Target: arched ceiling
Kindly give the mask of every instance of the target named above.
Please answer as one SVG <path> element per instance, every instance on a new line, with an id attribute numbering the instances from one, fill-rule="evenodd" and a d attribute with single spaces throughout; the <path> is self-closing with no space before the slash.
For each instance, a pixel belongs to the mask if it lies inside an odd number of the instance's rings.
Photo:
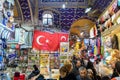
<path id="1" fill-rule="evenodd" d="M 63 29 L 65 25 L 66 26 L 71 26 L 71 25 L 74 21 L 78 19 L 82 16 L 94 17 L 92 18 L 97 19 L 100 15 L 105 9 L 112 1 L 113 0 L 15 0 L 15 5 L 20 8 L 17 8 L 18 15 L 19 13 L 18 17 L 21 18 L 22 21 L 25 22 L 29 21 L 33 23 L 34 21 L 35 14 L 36 15 L 40 15 L 35 17 L 39 20 L 41 20 L 41 15 L 39 14 L 41 14 L 40 10 L 43 10 L 45 8 L 50 8 L 54 10 L 56 10 L 61 13 L 62 18 L 66 18 L 62 20 L 65 20 L 61 22 L 63 23 L 60 24 L 64 24 L 62 26 Z M 85 13 L 85 9 L 88 7 L 90 6 L 92 7 L 92 11 L 96 12 L 95 13 L 95 15 L 93 12 L 92 16 Z M 62 6 L 64 2 L 66 5 L 66 9 L 62 9 Z M 85 27 L 85 23 L 84 25 L 80 25 L 79 27 L 84 26 L 81 28 Z M 36 9 L 37 7 L 38 9 L 38 10 Z M 38 22 L 37 20 L 36 22 Z M 72 11 L 74 12 L 71 12 Z"/>
<path id="2" fill-rule="evenodd" d="M 20 7 L 18 11 L 20 11 L 20 9 L 21 9 L 24 20 L 28 20 L 31 19 L 31 14 L 33 14 L 34 16 L 35 10 L 34 12 L 35 8 L 35 1 L 38 1 L 39 4 L 38 5 L 39 8 L 44 8 L 48 7 L 51 8 L 49 7 L 54 8 L 62 8 L 62 4 L 65 3 L 68 5 L 65 7 L 70 8 L 85 8 L 89 6 L 90 4 L 92 7 L 92 9 L 100 11 L 99 12 L 100 15 L 110 3 L 112 0 L 15 0 L 15 1 L 17 5 L 17 7 Z"/>
<path id="3" fill-rule="evenodd" d="M 89 33 L 89 30 L 96 25 L 95 22 L 91 21 L 93 20 L 85 19 L 80 19 L 76 21 L 71 25 L 70 32 L 71 34 L 75 34 L 79 35 L 81 33 L 79 32 L 84 32 Z"/>

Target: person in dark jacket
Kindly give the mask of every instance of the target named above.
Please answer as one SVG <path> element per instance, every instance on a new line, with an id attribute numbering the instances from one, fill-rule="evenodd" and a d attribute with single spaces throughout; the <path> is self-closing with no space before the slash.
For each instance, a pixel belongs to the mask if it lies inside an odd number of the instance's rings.
<path id="1" fill-rule="evenodd" d="M 89 60 L 88 61 L 86 68 L 87 69 L 91 69 L 92 70 L 94 79 L 97 80 L 97 74 L 96 76 L 97 73 L 94 67 L 92 62 Z"/>
<path id="2" fill-rule="evenodd" d="M 87 74 L 90 80 L 97 80 L 95 79 L 94 78 L 94 77 L 92 69 L 87 69 Z"/>
<path id="3" fill-rule="evenodd" d="M 40 74 L 40 71 L 36 65 L 33 65 L 34 70 L 32 72 L 29 76 L 28 74 L 28 79 L 31 80 L 31 79 L 38 80 L 44 80 L 44 76 Z"/>
<path id="4" fill-rule="evenodd" d="M 107 76 L 103 76 L 101 80 L 111 80 L 110 77 Z"/>
<path id="5" fill-rule="evenodd" d="M 77 80 L 90 80 L 88 76 L 87 75 L 87 71 L 85 67 L 81 66 L 79 69 L 79 75 L 77 76 Z"/>
<path id="6" fill-rule="evenodd" d="M 119 76 L 119 75 L 114 67 L 113 71 L 113 75 L 112 73 L 111 79 L 115 77 Z"/>
<path id="7" fill-rule="evenodd" d="M 73 72 L 76 77 L 79 75 L 79 69 L 81 65 L 81 61 L 80 60 L 76 60 L 74 64 L 76 65 L 73 67 L 72 74 Z"/>
<path id="8" fill-rule="evenodd" d="M 60 75 L 59 80 L 66 80 L 68 73 L 65 66 L 62 66 L 59 71 L 60 73 Z"/>
<path id="9" fill-rule="evenodd" d="M 72 74 L 72 64 L 66 64 L 60 68 L 60 76 L 59 80 L 76 80 L 76 76 L 75 76 L 73 72 Z"/>
<path id="10" fill-rule="evenodd" d="M 111 79 L 112 80 L 120 80 L 120 61 L 117 61 L 115 64 L 115 68 L 118 74 L 118 76 Z"/>
<path id="11" fill-rule="evenodd" d="M 73 65 L 71 64 L 66 64 L 64 65 L 68 73 L 67 78 L 67 80 L 76 80 L 76 77 L 72 71 L 73 67 Z"/>

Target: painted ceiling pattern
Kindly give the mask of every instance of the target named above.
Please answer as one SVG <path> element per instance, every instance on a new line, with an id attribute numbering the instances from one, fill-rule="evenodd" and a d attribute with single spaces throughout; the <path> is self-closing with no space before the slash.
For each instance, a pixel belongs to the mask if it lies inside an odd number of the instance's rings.
<path id="1" fill-rule="evenodd" d="M 104 9 L 113 1 L 111 0 L 96 0 L 93 7 L 91 8 L 96 9 L 96 8 L 102 11 L 104 11 Z"/>
<path id="2" fill-rule="evenodd" d="M 30 13 L 31 15 L 30 10 L 28 3 L 28 0 L 19 0 L 19 2 L 22 12 L 23 16 L 25 21 L 30 20 L 31 20 L 31 16 Z"/>
<path id="3" fill-rule="evenodd" d="M 84 15 L 85 17 L 86 14 L 84 12 L 85 9 L 78 8 L 80 9 L 70 8 L 63 9 L 61 8 L 57 8 L 56 10 L 60 13 L 57 13 L 53 11 L 53 16 L 54 14 L 53 18 L 54 16 L 54 20 L 53 20 L 55 25 L 57 25 L 55 26 L 59 25 L 63 28 L 65 28 L 71 26 L 72 23 L 79 18 Z M 42 15 L 44 11 L 43 10 L 39 10 L 39 20 L 43 21 L 42 20 Z"/>
<path id="4" fill-rule="evenodd" d="M 69 1 L 67 0 L 42 0 L 42 2 L 64 2 Z M 71 2 L 84 2 L 86 0 L 69 0 L 70 3 Z"/>
<path id="5" fill-rule="evenodd" d="M 70 29 L 67 27 L 71 27 L 70 26 L 73 22 L 74 21 L 77 19 L 78 19 L 83 16 L 87 16 L 87 14 L 85 12 L 85 8 L 66 8 L 64 9 L 56 7 L 57 8 L 53 8 L 58 11 L 60 14 L 54 12 L 54 24 L 56 25 L 60 25 L 62 27 L 66 29 Z M 30 0 L 17 0 L 19 1 L 22 12 L 24 19 L 25 20 L 30 20 L 31 18 L 30 8 L 28 2 Z M 41 5 L 40 7 L 41 3 L 53 2 L 53 4 L 55 4 L 54 2 L 59 3 L 57 4 L 56 5 L 56 6 L 60 3 L 58 2 L 63 2 L 63 3 L 67 1 L 73 3 L 71 2 L 75 3 L 74 2 L 84 3 L 86 1 L 84 0 L 68 0 L 70 1 L 66 0 L 43 0 L 39 1 L 39 20 L 42 20 L 42 16 L 43 10 Z M 92 9 L 98 9 L 102 11 L 109 5 L 112 0 L 95 0 L 95 2 L 93 6 L 92 5 Z M 45 4 L 44 6 L 49 7 L 50 4 L 48 5 Z M 33 2 L 32 4 L 33 1 L 31 1 L 31 6 L 33 6 Z M 77 4 L 77 6 L 80 5 L 82 4 Z M 99 14 L 101 14 L 100 12 Z"/>

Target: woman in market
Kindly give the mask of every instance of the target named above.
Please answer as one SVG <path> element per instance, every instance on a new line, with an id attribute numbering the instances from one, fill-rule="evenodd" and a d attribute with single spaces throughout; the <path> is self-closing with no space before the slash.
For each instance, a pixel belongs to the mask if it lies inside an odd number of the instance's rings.
<path id="1" fill-rule="evenodd" d="M 95 80 L 94 75 L 92 69 L 87 69 L 87 74 L 90 80 Z"/>
<path id="2" fill-rule="evenodd" d="M 76 78 L 74 74 L 73 72 L 72 74 L 72 64 L 66 64 L 60 68 L 60 76 L 59 80 L 76 80 Z"/>
<path id="3" fill-rule="evenodd" d="M 67 71 L 65 67 L 66 66 L 62 66 L 59 71 L 60 73 L 60 75 L 59 80 L 66 80 L 68 72 Z"/>
<path id="4" fill-rule="evenodd" d="M 28 77 L 29 80 L 44 80 L 44 76 L 40 74 L 40 70 L 38 69 L 37 65 L 33 65 L 34 70 L 32 72 Z"/>
<path id="5" fill-rule="evenodd" d="M 68 72 L 68 74 L 67 78 L 70 80 L 76 80 L 76 77 L 72 71 L 73 70 L 73 66 L 70 62 L 70 64 L 66 64 L 64 65 L 66 68 Z"/>
<path id="6" fill-rule="evenodd" d="M 88 61 L 86 68 L 88 71 L 89 73 L 89 70 L 92 70 L 93 78 L 93 80 L 97 80 L 96 76 L 97 77 L 96 73 L 97 75 L 97 73 L 92 62 L 89 60 Z"/>
<path id="7" fill-rule="evenodd" d="M 118 74 L 118 76 L 111 79 L 112 80 L 120 80 L 120 61 L 117 61 L 115 64 L 115 68 Z"/>

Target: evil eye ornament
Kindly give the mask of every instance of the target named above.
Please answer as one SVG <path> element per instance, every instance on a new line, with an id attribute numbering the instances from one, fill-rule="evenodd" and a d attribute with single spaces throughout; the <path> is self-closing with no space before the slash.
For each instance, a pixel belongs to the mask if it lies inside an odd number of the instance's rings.
<path id="1" fill-rule="evenodd" d="M 11 17 L 11 13 L 9 12 L 7 12 L 7 16 L 10 17 Z"/>

